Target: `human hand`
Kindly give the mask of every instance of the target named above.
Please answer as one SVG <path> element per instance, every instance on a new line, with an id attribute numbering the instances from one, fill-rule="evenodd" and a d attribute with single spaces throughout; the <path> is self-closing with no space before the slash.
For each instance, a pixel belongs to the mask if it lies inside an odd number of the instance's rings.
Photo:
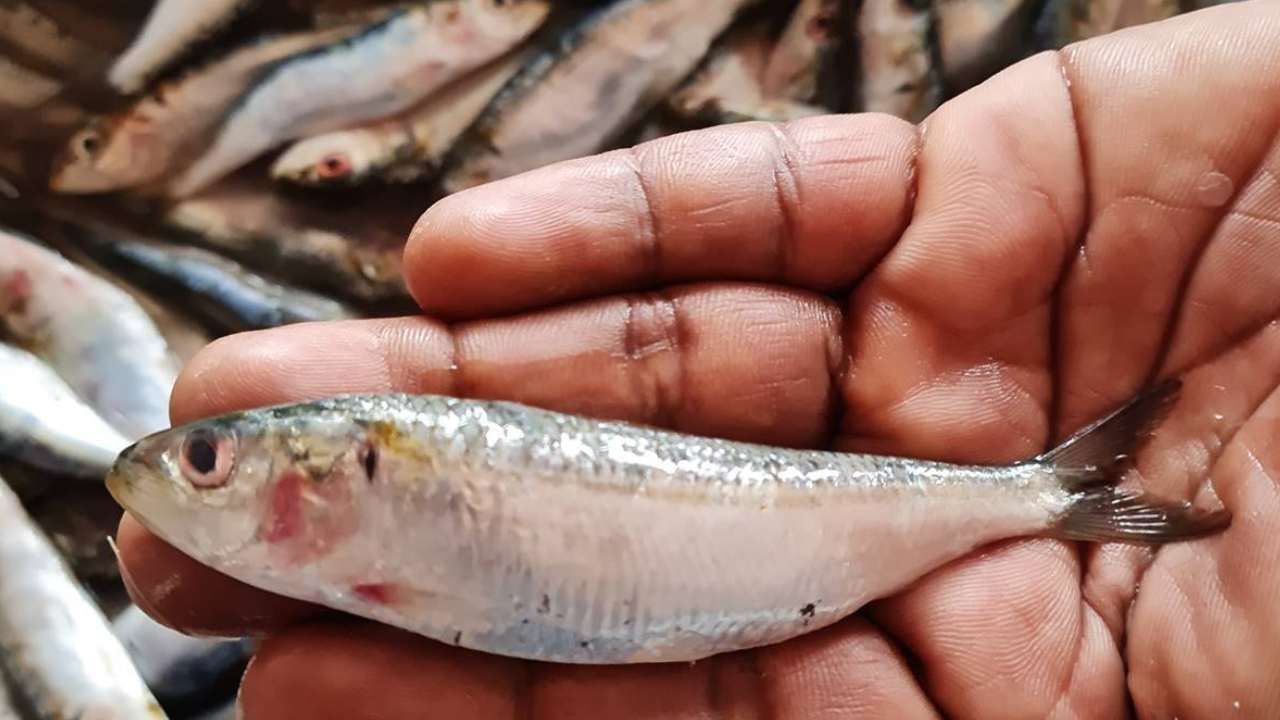
<path id="1" fill-rule="evenodd" d="M 300 325 L 220 339 L 195 358 L 174 390 L 174 423 L 230 410 L 349 392 L 401 390 L 494 398 L 738 439 L 975 462 L 1003 462 L 1031 456 L 1132 396 L 1153 377 L 1184 376 L 1184 395 L 1136 463 L 1147 489 L 1170 499 L 1214 491 L 1235 517 L 1223 535 L 1153 549 L 1026 539 L 998 543 L 948 565 L 839 624 L 791 642 L 689 664 L 607 667 L 557 666 L 478 654 L 263 593 L 206 570 L 125 519 L 118 540 L 130 590 L 144 610 L 193 633 L 271 633 L 243 681 L 244 718 L 563 718 L 1124 717 L 1273 717 L 1280 712 L 1280 622 L 1272 608 L 1280 585 L 1280 445 L 1272 440 L 1280 422 L 1280 105 L 1280 16 L 1271 0 L 1253 0 L 1115 34 L 1025 61 L 940 109 L 920 129 L 883 116 L 834 116 L 776 126 L 745 124 L 687 134 L 552 167 L 451 196 L 424 213 L 406 251 L 407 280 L 428 317 Z"/>

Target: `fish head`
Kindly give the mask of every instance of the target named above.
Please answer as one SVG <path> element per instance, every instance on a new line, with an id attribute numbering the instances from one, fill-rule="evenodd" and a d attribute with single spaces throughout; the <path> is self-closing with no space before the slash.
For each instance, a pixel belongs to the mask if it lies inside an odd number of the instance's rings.
<path id="1" fill-rule="evenodd" d="M 145 183 L 158 177 L 165 167 L 161 143 L 156 143 L 148 132 L 146 120 L 140 115 L 132 120 L 104 117 L 94 118 L 69 138 L 54 160 L 49 183 L 50 189 L 63 193 L 96 193 L 109 192 Z"/>
<path id="2" fill-rule="evenodd" d="M 549 0 L 470 0 L 464 4 L 471 11 L 466 22 L 482 36 L 501 39 L 512 38 L 522 38 L 533 32 L 545 19 L 549 13 L 551 4 Z"/>
<path id="3" fill-rule="evenodd" d="M 370 443 L 368 429 L 339 410 L 326 410 L 325 405 L 306 404 L 240 412 L 200 421 L 146 437 L 121 453 L 106 481 L 109 491 L 132 516 L 163 540 L 196 559 L 235 576 L 234 568 L 242 567 L 283 576 L 309 565 L 319 566 L 355 532 L 362 513 L 360 504 L 378 467 L 379 453 Z"/>
<path id="4" fill-rule="evenodd" d="M 272 164 L 271 173 L 273 178 L 306 186 L 344 185 L 356 182 L 368 174 L 372 169 L 374 158 L 371 151 L 356 133 L 340 131 L 302 140 L 289 148 Z"/>

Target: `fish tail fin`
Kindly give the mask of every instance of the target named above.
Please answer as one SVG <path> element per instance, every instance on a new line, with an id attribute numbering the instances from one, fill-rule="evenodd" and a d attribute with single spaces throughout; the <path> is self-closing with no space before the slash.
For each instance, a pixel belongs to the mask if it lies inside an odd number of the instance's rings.
<path id="1" fill-rule="evenodd" d="M 1157 544 L 1211 534 L 1228 527 L 1231 518 L 1229 511 L 1195 509 L 1190 503 L 1161 500 L 1142 492 L 1117 487 L 1131 465 L 1133 452 L 1172 408 L 1181 388 L 1180 380 L 1172 379 L 1156 385 L 1105 417 L 1087 426 L 1053 449 L 1036 458 L 1036 462 L 1051 470 L 1067 490 L 1073 493 L 1074 500 L 1045 534 L 1059 539 Z"/>

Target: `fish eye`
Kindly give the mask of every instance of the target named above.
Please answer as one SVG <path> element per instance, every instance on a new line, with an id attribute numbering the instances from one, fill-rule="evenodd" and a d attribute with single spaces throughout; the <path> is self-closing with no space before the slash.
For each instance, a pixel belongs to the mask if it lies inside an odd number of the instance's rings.
<path id="1" fill-rule="evenodd" d="M 77 140 L 77 146 L 85 155 L 93 155 L 100 149 L 101 145 L 100 139 L 96 133 L 89 131 L 81 134 Z"/>
<path id="2" fill-rule="evenodd" d="M 229 478 L 234 458 L 234 440 L 231 435 L 210 429 L 201 428 L 193 431 L 184 438 L 179 452 L 179 463 L 182 474 L 192 485 L 202 488 L 214 488 L 224 486 Z"/>
<path id="3" fill-rule="evenodd" d="M 349 173 L 351 169 L 350 163 L 344 155 L 340 154 L 332 154 L 322 158 L 318 165 L 318 174 L 321 178 L 330 179 L 340 177 Z"/>

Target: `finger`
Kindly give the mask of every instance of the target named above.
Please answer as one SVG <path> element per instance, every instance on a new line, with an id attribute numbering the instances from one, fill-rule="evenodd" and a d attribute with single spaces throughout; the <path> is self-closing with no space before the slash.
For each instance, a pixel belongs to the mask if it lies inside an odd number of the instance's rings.
<path id="1" fill-rule="evenodd" d="M 555 409 L 673 427 L 690 432 L 797 446 L 825 444 L 830 432 L 832 375 L 842 351 L 838 343 L 839 314 L 829 301 L 805 293 L 754 286 L 706 286 L 674 289 L 662 295 L 617 297 L 515 318 L 468 323 L 450 328 L 424 318 L 298 324 L 263 332 L 230 336 L 211 344 L 191 362 L 173 390 L 174 422 L 245 408 L 316 398 L 334 393 L 399 391 L 508 399 Z M 121 542 L 121 558 L 145 607 L 154 609 L 163 623 L 175 611 L 186 626 L 232 633 L 241 629 L 238 618 L 250 612 L 260 624 L 271 624 L 275 605 L 261 592 L 217 599 L 218 607 L 206 613 L 207 603 L 188 608 L 166 598 L 176 582 L 195 595 L 207 587 L 223 587 L 229 581 L 175 553 L 151 552 L 153 537 L 144 542 Z M 286 604 L 288 620 L 296 607 Z"/>
<path id="2" fill-rule="evenodd" d="M 443 317 L 473 317 L 512 312 L 551 303 L 675 282 L 728 279 L 774 281 L 822 290 L 851 285 L 895 241 L 908 215 L 916 139 L 914 127 L 886 115 L 816 117 L 782 125 L 746 123 L 669 136 L 626 150 L 560 163 L 448 196 L 423 213 L 405 249 L 405 273 L 411 292 L 426 312 Z"/>
<path id="3" fill-rule="evenodd" d="M 618 720 L 641 717 L 670 719 L 724 717 L 907 719 L 936 717 L 902 659 L 867 622 L 852 620 L 783 645 L 713 657 L 702 662 L 601 667 L 531 663 L 461 650 L 380 626 L 363 623 L 319 624 L 289 629 L 266 641 L 245 674 L 239 704 L 245 720 L 331 717 L 358 707 L 365 716 L 389 720 L 429 717 L 505 718 L 522 717 L 531 720 Z"/>

